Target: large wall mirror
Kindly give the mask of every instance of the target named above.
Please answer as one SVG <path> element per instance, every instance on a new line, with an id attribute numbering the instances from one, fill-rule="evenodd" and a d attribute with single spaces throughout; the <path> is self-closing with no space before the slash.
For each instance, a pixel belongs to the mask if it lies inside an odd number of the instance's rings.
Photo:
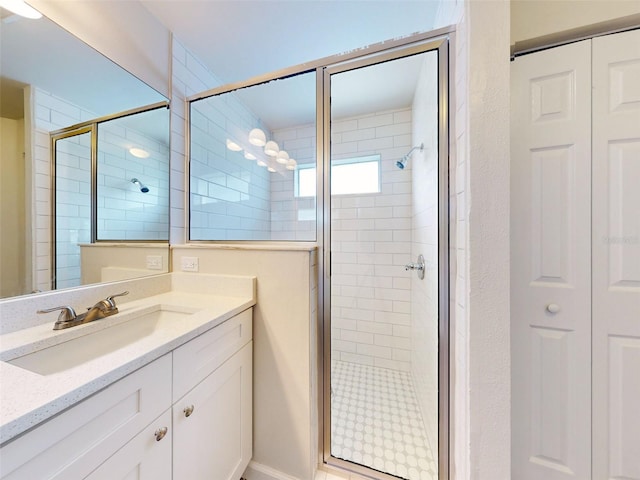
<path id="1" fill-rule="evenodd" d="M 5 298 L 47 290 L 168 272 L 169 124 L 168 102 L 165 97 L 48 19 L 27 19 L 0 8 L 0 149 L 0 297 Z"/>

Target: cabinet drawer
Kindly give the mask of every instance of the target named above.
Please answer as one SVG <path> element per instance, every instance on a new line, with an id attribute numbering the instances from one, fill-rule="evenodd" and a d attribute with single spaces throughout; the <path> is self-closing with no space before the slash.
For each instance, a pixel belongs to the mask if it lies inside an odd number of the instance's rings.
<path id="1" fill-rule="evenodd" d="M 5 479 L 59 479 L 84 478 L 159 415 L 171 404 L 171 355 L 168 354 L 122 379 L 2 447 L 0 451 L 0 478 Z"/>
<path id="2" fill-rule="evenodd" d="M 235 316 L 209 331 L 202 334 L 174 351 L 173 356 L 174 375 L 173 380 L 173 402 L 177 401 L 196 385 L 205 378 L 242 347 L 252 339 L 252 307 Z"/>

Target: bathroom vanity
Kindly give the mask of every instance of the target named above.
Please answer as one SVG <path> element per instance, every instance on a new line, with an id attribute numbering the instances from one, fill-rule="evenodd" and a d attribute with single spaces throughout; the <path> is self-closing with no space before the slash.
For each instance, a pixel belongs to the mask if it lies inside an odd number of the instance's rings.
<path id="1" fill-rule="evenodd" d="M 62 479 L 73 478 L 106 479 L 142 478 L 165 479 L 213 478 L 223 480 L 240 478 L 252 456 L 252 308 L 255 303 L 255 278 L 168 274 L 173 276 L 170 291 L 120 304 L 118 314 L 88 324 L 53 332 L 51 322 L 2 335 L 0 374 L 2 397 L 0 404 L 0 479 Z"/>

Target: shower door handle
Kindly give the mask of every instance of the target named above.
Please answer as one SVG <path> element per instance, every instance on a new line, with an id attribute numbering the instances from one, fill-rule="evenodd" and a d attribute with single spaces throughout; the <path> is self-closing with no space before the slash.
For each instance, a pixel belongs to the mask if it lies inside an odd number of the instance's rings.
<path id="1" fill-rule="evenodd" d="M 417 272 L 419 279 L 424 279 L 425 273 L 425 265 L 424 258 L 421 253 L 418 257 L 417 262 L 412 262 L 405 265 L 405 271 L 414 270 Z"/>

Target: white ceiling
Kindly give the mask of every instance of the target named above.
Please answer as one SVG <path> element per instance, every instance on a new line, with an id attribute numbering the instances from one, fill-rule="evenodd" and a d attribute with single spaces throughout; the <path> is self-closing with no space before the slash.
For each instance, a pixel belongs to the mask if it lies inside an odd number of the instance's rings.
<path id="1" fill-rule="evenodd" d="M 140 0 L 143 5 L 167 27 L 190 50 L 225 83 L 240 81 L 288 67 L 347 52 L 380 42 L 431 30 L 440 0 L 255 0 L 176 0 L 170 1 Z"/>
<path id="2" fill-rule="evenodd" d="M 378 43 L 428 31 L 432 28 L 439 1 L 367 0 L 350 1 L 338 0 L 179 0 L 171 1 L 141 0 L 142 4 L 170 30 L 180 42 L 200 59 L 224 84 L 238 82 L 323 58 L 345 53 Z M 333 104 L 333 117 L 344 117 L 372 111 L 404 107 L 411 104 L 419 62 L 415 59 L 393 65 L 380 66 L 375 72 L 369 70 L 342 76 L 339 87 L 351 92 L 341 96 L 342 102 Z M 269 128 L 274 129 L 313 122 L 315 118 L 315 77 L 311 74 L 238 91 L 238 95 Z"/>
<path id="3" fill-rule="evenodd" d="M 155 16 L 224 83 L 243 81 L 257 76 L 431 29 L 439 1 L 367 0 L 353 1 L 331 0 L 139 0 Z M 0 49 L 3 101 L 16 96 L 6 94 L 10 85 L 34 84 L 82 106 L 99 116 L 162 100 L 156 92 L 48 20 L 33 21 L 21 19 L 15 22 L 2 22 Z M 334 118 L 359 114 L 364 106 L 370 111 L 404 107 L 410 104 L 415 85 L 417 61 L 407 60 L 391 67 L 384 64 L 377 67 L 374 75 L 363 70 L 345 75 L 333 84 L 334 93 L 343 88 L 342 100 L 334 105 Z M 242 90 L 237 93 L 272 130 L 293 124 L 312 123 L 315 117 L 315 79 L 312 74 Z"/>

